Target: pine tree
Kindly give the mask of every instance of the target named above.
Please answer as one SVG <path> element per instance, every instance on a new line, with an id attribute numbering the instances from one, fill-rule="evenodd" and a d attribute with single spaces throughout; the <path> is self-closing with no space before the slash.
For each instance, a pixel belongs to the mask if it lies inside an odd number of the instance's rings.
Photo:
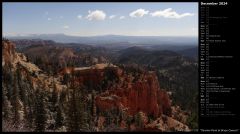
<path id="1" fill-rule="evenodd" d="M 92 115 L 94 119 L 96 116 L 96 110 L 97 112 L 96 108 L 97 109 L 96 106 L 95 98 L 96 94 L 95 90 L 93 90 L 92 93 Z"/>
<path id="2" fill-rule="evenodd" d="M 8 99 L 12 99 L 11 98 L 13 95 L 13 90 L 12 86 L 13 88 L 14 78 L 14 73 L 13 73 L 11 65 L 9 64 L 10 65 L 6 65 L 2 68 L 4 69 L 3 72 L 3 79 L 4 83 L 8 83 L 6 85 L 7 94 L 6 94 L 8 98 Z"/>
<path id="3" fill-rule="evenodd" d="M 127 122 L 126 120 L 128 131 L 132 130 L 131 129 L 131 126 L 130 128 L 132 121 L 133 117 L 128 115 L 127 118 Z"/>
<path id="4" fill-rule="evenodd" d="M 73 89 L 69 89 L 68 94 L 68 99 L 66 103 L 67 103 L 66 106 L 67 106 L 66 109 L 66 122 L 67 130 L 71 132 L 78 132 L 80 128 L 79 127 L 79 117 L 77 111 L 76 98 L 74 92 L 74 90 Z"/>
<path id="5" fill-rule="evenodd" d="M 67 111 L 66 115 L 67 121 L 66 126 L 67 124 L 68 131 L 72 131 L 76 132 L 80 131 L 84 131 L 88 130 L 89 127 L 87 123 L 88 119 L 88 116 L 86 112 L 86 105 L 84 101 L 84 97 L 85 97 L 81 88 L 79 89 L 74 85 L 74 81 L 72 81 L 70 85 L 71 85 L 71 89 L 67 89 L 68 91 L 68 99 L 66 103 L 67 103 L 67 107 L 66 111 Z"/>
<path id="6" fill-rule="evenodd" d="M 62 80 L 63 84 L 68 84 L 70 80 L 70 74 L 64 74 L 63 77 L 63 82 Z"/>
<path id="7" fill-rule="evenodd" d="M 106 124 L 107 126 L 111 125 L 112 119 L 112 115 L 110 111 L 106 111 L 105 115 L 106 119 Z"/>
<path id="8" fill-rule="evenodd" d="M 15 72 L 14 76 L 13 91 L 13 95 L 11 99 L 11 101 L 13 108 L 14 124 L 19 124 L 21 119 L 21 113 L 24 113 L 20 110 L 22 110 L 22 103 L 19 97 L 19 91 L 17 81 L 17 76 Z"/>
<path id="9" fill-rule="evenodd" d="M 93 101 L 92 96 L 93 98 L 92 93 L 88 99 L 87 103 L 86 104 L 86 109 L 85 113 L 87 114 L 87 118 L 85 119 L 87 119 L 86 123 L 89 125 L 88 128 L 88 129 L 92 129 L 93 125 L 94 125 L 93 120 Z"/>
<path id="10" fill-rule="evenodd" d="M 58 105 L 62 107 L 63 107 L 65 100 L 66 102 L 67 95 L 67 91 L 63 90 L 60 92 L 59 98 L 59 102 Z"/>
<path id="11" fill-rule="evenodd" d="M 71 81 L 70 84 L 70 88 L 67 87 L 67 93 L 66 110 L 66 122 L 67 130 L 71 132 L 78 132 L 80 128 L 79 127 L 79 120 L 77 103 L 75 89 L 73 88 L 76 88 L 74 84 L 74 81 Z"/>
<path id="12" fill-rule="evenodd" d="M 27 92 L 26 91 L 26 87 L 23 82 L 22 76 L 19 67 L 20 69 L 19 63 L 16 70 L 17 80 L 17 82 L 19 90 L 19 96 L 20 98 L 24 105 L 25 103 L 26 105 L 26 96 Z"/>
<path id="13" fill-rule="evenodd" d="M 26 106 L 27 104 L 26 109 L 27 111 L 25 115 L 26 116 L 25 118 L 27 122 L 28 126 L 28 127 L 32 128 L 33 126 L 33 121 L 34 115 L 33 115 L 35 103 L 36 98 L 35 96 L 36 94 L 34 93 L 34 89 L 32 81 L 30 77 L 30 73 L 27 73 L 27 77 L 26 78 L 28 87 L 27 85 L 26 89 L 27 91 Z"/>
<path id="14" fill-rule="evenodd" d="M 56 111 L 56 106 L 58 103 L 58 94 L 57 87 L 54 80 L 53 81 L 53 90 L 51 94 L 51 99 L 52 107 L 52 111 Z"/>
<path id="15" fill-rule="evenodd" d="M 2 115 L 3 119 L 8 120 L 12 118 L 12 106 L 9 100 L 8 101 L 7 92 L 3 82 L 2 83 Z"/>
<path id="16" fill-rule="evenodd" d="M 58 128 L 62 126 L 63 124 L 64 119 L 62 110 L 58 105 L 57 109 L 56 113 L 57 111 L 57 113 L 55 121 L 55 125 L 57 129 Z"/>
<path id="17" fill-rule="evenodd" d="M 47 113 L 46 109 L 45 98 L 45 93 L 44 95 L 43 91 L 39 91 L 39 88 L 36 93 L 37 97 L 36 99 L 35 110 L 35 131 L 40 132 L 46 131 L 45 130 L 47 118 L 46 112 Z"/>
<path id="18" fill-rule="evenodd" d="M 138 112 L 135 116 L 135 122 L 138 127 L 142 128 L 143 126 L 143 120 L 141 114 L 141 112 Z"/>

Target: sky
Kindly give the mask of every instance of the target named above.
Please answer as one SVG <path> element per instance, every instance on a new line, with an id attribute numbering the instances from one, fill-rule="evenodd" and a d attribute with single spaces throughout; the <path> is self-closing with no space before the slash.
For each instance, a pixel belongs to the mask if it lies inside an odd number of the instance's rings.
<path id="1" fill-rule="evenodd" d="M 184 2 L 180 3 L 174 2 L 130 3 L 131 2 L 123 3 L 124 2 L 116 3 L 117 2 L 111 3 L 107 2 L 99 3 L 88 3 L 84 2 L 74 3 L 42 3 L 35 3 L 3 3 L 2 8 L 3 13 L 2 19 L 3 35 L 7 36 L 14 35 L 43 34 L 53 34 L 60 33 L 68 35 L 81 36 L 111 35 L 147 36 L 198 36 L 198 3 L 190 2 Z"/>

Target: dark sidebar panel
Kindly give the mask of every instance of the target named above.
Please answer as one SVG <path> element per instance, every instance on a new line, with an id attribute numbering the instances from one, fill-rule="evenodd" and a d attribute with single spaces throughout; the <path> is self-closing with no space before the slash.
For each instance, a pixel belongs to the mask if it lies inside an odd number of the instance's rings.
<path id="1" fill-rule="evenodd" d="M 199 2 L 199 70 L 199 90 L 200 88 L 199 97 L 200 105 L 199 114 L 199 118 L 200 122 L 199 127 L 200 132 L 235 132 L 239 131 L 239 97 L 239 90 L 238 86 L 240 82 L 239 77 L 239 60 L 238 58 L 239 52 L 236 51 L 239 44 L 234 43 L 234 33 L 238 33 L 236 28 L 234 24 L 232 23 L 235 16 L 233 14 L 233 3 L 226 1 L 220 2 L 212 1 L 208 1 L 204 2 Z"/>

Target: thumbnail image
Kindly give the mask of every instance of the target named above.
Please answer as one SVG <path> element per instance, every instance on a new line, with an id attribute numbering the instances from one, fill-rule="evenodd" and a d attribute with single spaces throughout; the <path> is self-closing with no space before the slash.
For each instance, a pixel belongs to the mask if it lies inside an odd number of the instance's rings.
<path id="1" fill-rule="evenodd" d="M 5 2 L 2 6 L 3 13 L 2 18 L 2 105 L 2 131 L 7 132 L 15 131 L 22 132 L 131 132 L 145 132 L 149 131 L 160 132 L 191 131 L 197 131 L 198 127 L 198 2 L 148 2 L 140 3 L 122 2 L 116 3 L 106 2 L 102 3 L 92 2 L 60 3 L 29 3 Z"/>

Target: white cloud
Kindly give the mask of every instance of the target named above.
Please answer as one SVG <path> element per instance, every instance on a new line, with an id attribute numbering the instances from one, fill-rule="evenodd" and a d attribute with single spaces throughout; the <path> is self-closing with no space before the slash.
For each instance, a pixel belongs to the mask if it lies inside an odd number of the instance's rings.
<path id="1" fill-rule="evenodd" d="M 47 11 L 46 10 L 45 15 L 48 15 L 50 13 Z"/>
<path id="2" fill-rule="evenodd" d="M 119 19 L 125 19 L 125 16 L 120 16 Z"/>
<path id="3" fill-rule="evenodd" d="M 143 16 L 148 14 L 149 11 L 148 11 L 144 9 L 138 9 L 134 11 L 129 14 L 130 17 L 139 18 L 143 17 Z"/>
<path id="4" fill-rule="evenodd" d="M 63 19 L 63 16 L 59 16 L 60 19 Z"/>
<path id="5" fill-rule="evenodd" d="M 116 15 L 113 15 L 109 16 L 109 19 L 112 19 L 116 17 Z"/>
<path id="6" fill-rule="evenodd" d="M 48 21 L 52 20 L 52 18 L 47 18 Z"/>
<path id="7" fill-rule="evenodd" d="M 158 17 L 171 18 L 178 19 L 189 16 L 193 16 L 195 14 L 191 13 L 187 13 L 179 14 L 176 12 L 171 8 L 167 8 L 167 9 L 156 11 L 152 13 L 150 13 L 152 17 Z"/>
<path id="8" fill-rule="evenodd" d="M 106 14 L 101 10 L 90 11 L 89 9 L 88 13 L 90 13 L 85 17 L 89 20 L 104 20 L 106 18 Z"/>
<path id="9" fill-rule="evenodd" d="M 65 29 L 68 29 L 69 27 L 70 26 L 66 25 L 62 27 Z"/>
<path id="10" fill-rule="evenodd" d="M 82 19 L 82 15 L 78 15 L 77 17 L 78 19 Z"/>

